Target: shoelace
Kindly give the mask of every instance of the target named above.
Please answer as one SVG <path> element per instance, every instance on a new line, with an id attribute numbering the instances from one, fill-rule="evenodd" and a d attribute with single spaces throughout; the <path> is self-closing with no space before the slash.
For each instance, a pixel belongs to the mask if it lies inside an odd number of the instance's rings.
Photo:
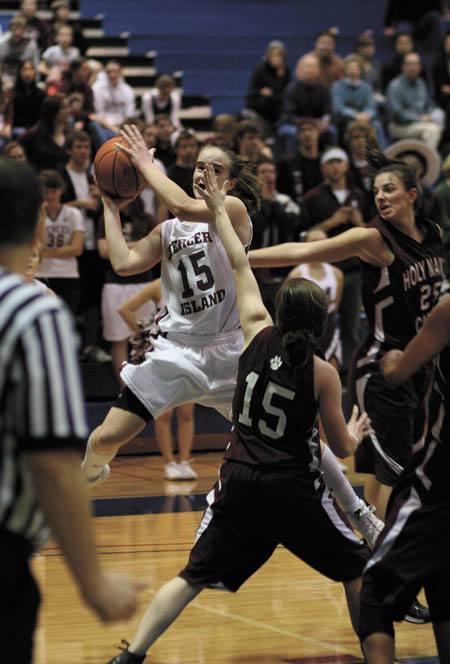
<path id="1" fill-rule="evenodd" d="M 121 639 L 121 645 L 117 648 L 123 652 L 129 651 L 128 650 L 130 644 L 129 643 L 129 642 L 123 639 Z M 124 646 L 126 647 L 123 647 Z"/>

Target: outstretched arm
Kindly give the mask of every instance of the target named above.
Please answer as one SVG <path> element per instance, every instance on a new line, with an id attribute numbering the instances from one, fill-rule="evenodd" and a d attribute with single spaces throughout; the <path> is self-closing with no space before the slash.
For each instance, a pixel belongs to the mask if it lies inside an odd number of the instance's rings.
<path id="1" fill-rule="evenodd" d="M 189 197 L 176 183 L 171 180 L 154 165 L 153 160 L 154 149 L 149 151 L 138 129 L 133 125 L 127 125 L 120 131 L 127 144 L 117 144 L 117 146 L 128 154 L 145 179 L 157 195 L 172 212 L 178 218 L 184 221 L 201 222 L 213 222 L 214 217 L 204 200 Z M 233 196 L 227 196 L 225 200 L 225 207 L 235 231 L 243 244 L 247 244 L 250 239 L 250 231 L 247 212 L 243 202 Z"/>
<path id="2" fill-rule="evenodd" d="M 399 350 L 394 350 L 387 353 L 381 362 L 381 369 L 387 382 L 395 385 L 404 382 L 441 351 L 448 344 L 450 337 L 450 297 L 447 296 L 435 307 L 427 319 L 419 333 L 412 339 L 403 352 Z"/>
<path id="3" fill-rule="evenodd" d="M 332 262 L 343 260 L 355 256 L 379 266 L 388 265 L 392 262 L 392 255 L 384 242 L 380 233 L 375 229 L 357 227 L 349 230 L 329 239 L 306 243 L 297 243 L 291 242 L 251 251 L 249 255 L 250 265 L 255 268 L 262 267 L 284 267 L 298 264 L 304 262 L 313 262 L 317 261 Z"/>
<path id="4" fill-rule="evenodd" d="M 196 190 L 206 203 L 214 219 L 216 227 L 224 246 L 232 268 L 236 287 L 238 308 L 246 347 L 260 330 L 272 324 L 272 320 L 262 301 L 258 285 L 249 264 L 245 250 L 231 223 L 225 204 L 226 191 L 228 183 L 224 183 L 222 191 L 219 189 L 214 171 L 211 165 L 205 165 L 205 190 L 195 185 Z"/>

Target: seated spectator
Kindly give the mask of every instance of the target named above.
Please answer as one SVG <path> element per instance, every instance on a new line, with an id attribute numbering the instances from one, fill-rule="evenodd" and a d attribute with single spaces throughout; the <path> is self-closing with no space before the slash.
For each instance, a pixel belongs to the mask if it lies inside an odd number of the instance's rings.
<path id="1" fill-rule="evenodd" d="M 407 0 L 388 0 L 385 13 L 385 23 L 384 33 L 389 36 L 395 35 L 399 27 L 405 26 L 405 22 L 408 28 L 412 30 L 415 41 L 420 42 L 422 50 L 434 50 L 435 44 L 440 42 L 441 36 L 441 17 L 442 5 L 441 0 L 416 0 L 414 3 Z"/>
<path id="2" fill-rule="evenodd" d="M 155 278 L 151 270 L 130 276 L 119 276 L 109 264 L 106 272 L 105 281 L 102 292 L 102 307 L 103 335 L 105 339 L 111 342 L 111 350 L 112 360 L 118 381 L 120 382 L 120 371 L 124 362 L 128 361 L 128 339 L 132 331 L 121 317 L 119 310 L 124 303 L 143 289 L 149 281 Z M 137 198 L 120 210 L 121 225 L 125 240 L 129 246 L 148 235 L 154 223 L 150 216 L 145 213 L 141 199 Z M 99 233 L 98 248 L 100 255 L 104 258 L 109 259 L 107 242 L 105 236 L 104 221 L 102 220 Z M 139 311 L 138 315 L 149 317 L 152 313 L 153 307 L 151 302 L 147 302 Z M 106 205 L 110 204 L 106 201 Z"/>
<path id="3" fill-rule="evenodd" d="M 63 82 L 61 88 L 61 92 L 69 97 L 72 93 L 79 93 L 83 95 L 83 111 L 86 116 L 94 114 L 95 110 L 94 101 L 94 95 L 90 83 L 91 70 L 87 59 L 81 58 L 70 63 L 69 67 L 63 74 Z"/>
<path id="4" fill-rule="evenodd" d="M 283 111 L 279 135 L 286 140 L 286 145 L 283 151 L 290 157 L 297 151 L 297 120 L 303 117 L 314 118 L 317 122 L 320 133 L 326 135 L 325 142 L 332 142 L 330 133 L 331 97 L 328 88 L 319 81 L 320 70 L 318 58 L 313 54 L 307 54 L 300 58 L 297 64 L 295 72 L 297 80 L 291 83 L 285 91 Z"/>
<path id="5" fill-rule="evenodd" d="M 279 193 L 276 188 L 277 174 L 276 163 L 271 159 L 263 156 L 258 160 L 256 173 L 261 183 L 261 207 L 253 216 L 254 230 L 252 247 L 261 248 L 297 239 L 298 233 L 298 225 L 300 208 L 288 195 Z M 258 281 L 265 304 L 269 311 L 274 312 L 275 296 L 290 268 L 262 268 L 254 271 Z"/>
<path id="6" fill-rule="evenodd" d="M 193 184 L 193 176 L 199 147 L 198 142 L 193 132 L 183 131 L 178 136 L 175 144 L 176 162 L 169 168 L 167 173 L 168 177 L 181 187 L 190 197 L 194 197 Z"/>
<path id="7" fill-rule="evenodd" d="M 62 72 L 68 68 L 70 63 L 80 58 L 80 54 L 79 49 L 73 46 L 73 32 L 71 26 L 60 26 L 56 33 L 56 45 L 51 46 L 45 50 L 42 56 L 45 71 L 50 75 L 56 76 L 60 79 Z"/>
<path id="8" fill-rule="evenodd" d="M 51 9 L 53 13 L 53 22 L 52 20 L 53 33 L 55 34 L 60 27 L 70 25 L 73 31 L 73 45 L 79 50 L 80 54 L 84 56 L 88 46 L 87 41 L 83 34 L 79 24 L 70 21 L 70 4 L 69 0 L 55 0 L 51 4 Z"/>
<path id="9" fill-rule="evenodd" d="M 0 80 L 0 152 L 11 137 L 12 133 L 13 113 L 12 93 L 11 90 L 5 91 L 1 77 Z"/>
<path id="10" fill-rule="evenodd" d="M 156 196 L 154 191 L 149 185 L 141 192 L 141 198 L 146 213 L 150 215 L 156 225 L 166 220 L 169 215 L 168 209 L 162 200 Z M 148 149 L 156 148 L 157 132 L 154 125 L 144 124 L 141 133 Z M 158 158 L 154 157 L 154 164 L 162 173 L 167 174 L 165 166 Z M 153 271 L 157 274 L 159 266 L 154 266 Z"/>
<path id="11" fill-rule="evenodd" d="M 300 217 L 300 227 L 302 231 L 322 230 L 330 237 L 334 237 L 351 228 L 363 225 L 368 216 L 365 194 L 359 190 L 350 186 L 347 181 L 349 165 L 348 155 L 340 148 L 330 148 L 321 157 L 324 182 L 315 189 L 309 191 L 303 199 Z M 341 326 L 343 350 L 343 366 L 348 367 L 351 356 L 359 341 L 359 316 L 362 304 L 361 295 L 361 276 L 357 258 L 350 258 L 334 264 L 344 272 L 344 288 L 341 309 Z"/>
<path id="12" fill-rule="evenodd" d="M 110 60 L 106 65 L 105 71 L 106 76 L 98 77 L 93 87 L 95 113 L 97 117 L 97 121 L 101 122 L 101 126 L 100 131 L 103 139 L 106 140 L 118 133 L 121 124 L 128 118 L 135 117 L 136 113 L 134 90 L 124 81 L 122 74 L 122 66 L 118 61 Z"/>
<path id="13" fill-rule="evenodd" d="M 442 135 L 444 119 L 443 111 L 435 105 L 428 92 L 424 81 L 420 78 L 421 66 L 420 56 L 416 53 L 410 53 L 405 56 L 402 67 L 402 74 L 389 84 L 387 92 L 387 110 L 389 118 L 389 133 L 392 138 L 418 138 L 437 150 Z"/>
<path id="14" fill-rule="evenodd" d="M 156 131 L 155 156 L 158 159 L 162 162 L 166 169 L 168 169 L 176 162 L 176 155 L 173 147 L 174 137 L 174 128 L 171 122 L 170 117 L 164 114 L 158 114 L 155 118 L 154 126 Z"/>
<path id="15" fill-rule="evenodd" d="M 70 110 L 67 100 L 60 97 L 45 97 L 41 107 L 38 122 L 20 137 L 19 141 L 24 146 L 29 162 L 39 171 L 46 169 L 62 170 L 67 162 L 69 157 L 65 148 L 66 134 L 68 130 L 68 118 L 70 114 Z"/>
<path id="16" fill-rule="evenodd" d="M 291 76 L 290 69 L 286 61 L 286 50 L 284 44 L 279 41 L 271 41 L 268 46 L 263 60 L 252 73 L 246 98 L 246 107 L 257 114 L 265 124 L 269 130 L 280 120 L 282 108 L 284 91 L 290 81 Z"/>
<path id="17" fill-rule="evenodd" d="M 354 121 L 348 124 L 344 137 L 344 143 L 349 159 L 348 181 L 350 186 L 358 189 L 366 194 L 366 201 L 368 208 L 368 215 L 371 219 L 376 213 L 376 209 L 372 189 L 372 182 L 369 170 L 369 165 L 367 159 L 367 151 L 368 147 L 376 142 L 374 129 L 369 125 Z"/>
<path id="18" fill-rule="evenodd" d="M 395 35 L 394 42 L 394 54 L 391 60 L 383 65 L 382 72 L 382 92 L 385 93 L 390 82 L 402 74 L 402 68 L 404 56 L 414 51 L 414 42 L 410 33 L 404 32 L 400 32 Z M 421 71 L 421 76 L 425 81 L 427 80 L 425 72 Z"/>
<path id="19" fill-rule="evenodd" d="M 20 7 L 20 15 L 24 17 L 26 20 L 25 36 L 33 41 L 37 44 L 39 51 L 42 51 L 52 44 L 52 36 L 50 27 L 46 22 L 38 18 L 36 14 L 38 9 L 36 0 L 22 0 Z"/>
<path id="20" fill-rule="evenodd" d="M 443 174 L 444 178 L 440 184 L 435 188 L 435 196 L 437 204 L 439 207 L 439 223 L 443 231 L 443 240 L 446 258 L 446 273 L 448 279 L 450 272 L 450 155 L 448 155 L 443 164 Z"/>
<path id="21" fill-rule="evenodd" d="M 342 137 L 349 122 L 354 121 L 372 125 L 376 131 L 380 148 L 384 149 L 387 143 L 382 124 L 378 118 L 372 89 L 370 85 L 362 80 L 362 63 L 358 56 L 352 55 L 346 58 L 344 65 L 344 78 L 335 82 L 332 86 L 331 91 L 334 122 L 337 126 Z"/>
<path id="22" fill-rule="evenodd" d="M 14 141 L 7 144 L 2 151 L 2 155 L 5 157 L 16 160 L 26 162 L 27 158 L 25 151 L 23 147 L 20 143 Z"/>
<path id="23" fill-rule="evenodd" d="M 235 136 L 236 144 L 236 151 L 241 157 L 245 157 L 254 162 L 261 154 L 272 159 L 272 151 L 264 142 L 260 127 L 255 121 L 247 120 L 243 120 L 238 124 Z"/>
<path id="24" fill-rule="evenodd" d="M 235 138 L 237 127 L 237 122 L 235 116 L 228 114 L 220 114 L 215 117 L 212 124 L 213 134 L 207 141 L 233 150 L 235 146 Z"/>
<path id="25" fill-rule="evenodd" d="M 176 87 L 175 81 L 173 77 L 168 75 L 162 75 L 157 78 L 154 88 L 145 92 L 142 97 L 142 110 L 146 124 L 153 124 L 155 117 L 160 114 L 168 115 L 174 128 L 178 130 L 181 129 L 181 123 L 179 117 L 181 106 L 181 93 Z"/>
<path id="26" fill-rule="evenodd" d="M 442 108 L 445 114 L 445 126 L 442 139 L 443 144 L 447 146 L 444 149 L 444 154 L 448 152 L 450 141 L 450 28 L 443 40 L 441 47 L 434 62 L 433 71 L 433 79 L 436 101 L 439 107 Z"/>
<path id="27" fill-rule="evenodd" d="M 38 120 L 41 107 L 46 96 L 44 91 L 37 86 L 36 79 L 36 71 L 31 61 L 24 61 L 20 66 L 17 78 L 13 89 L 12 104 L 13 118 L 12 116 L 13 135 L 18 136 L 24 133 L 24 131 L 36 124 Z"/>
<path id="28" fill-rule="evenodd" d="M 426 219 L 430 219 L 436 223 L 440 224 L 440 208 L 432 189 L 439 177 L 441 172 L 441 157 L 437 151 L 421 141 L 406 139 L 397 142 L 389 146 L 385 151 L 386 156 L 391 159 L 396 159 L 406 162 L 415 175 L 418 183 L 420 183 L 420 190 L 416 206 L 416 215 Z"/>
<path id="29" fill-rule="evenodd" d="M 336 43 L 336 36 L 333 30 L 326 30 L 321 32 L 316 36 L 314 50 L 309 53 L 313 54 L 317 57 L 319 64 L 319 74 L 318 81 L 330 89 L 332 84 L 343 76 L 344 68 L 343 59 L 335 53 Z"/>
<path id="30" fill-rule="evenodd" d="M 21 63 L 25 61 L 31 61 L 37 71 L 39 63 L 39 51 L 35 41 L 25 36 L 26 20 L 22 15 L 15 15 L 11 20 L 9 26 L 9 31 L 0 37 L 0 62 L 3 77 L 9 79 L 12 85 L 15 80 Z"/>
<path id="31" fill-rule="evenodd" d="M 354 53 L 356 55 L 361 59 L 362 65 L 362 79 L 370 85 L 375 93 L 380 93 L 382 88 L 381 73 L 381 62 L 375 57 L 376 47 L 375 40 L 370 31 L 367 31 L 358 36 L 355 44 Z"/>
<path id="32" fill-rule="evenodd" d="M 46 241 L 42 251 L 43 259 L 38 272 L 38 277 L 45 280 L 46 285 L 65 301 L 74 316 L 77 312 L 80 298 L 80 287 L 77 257 L 82 254 L 84 241 L 84 228 L 82 216 L 79 210 L 60 203 L 64 188 L 64 183 L 59 173 L 53 170 L 44 170 L 40 175 L 43 192 L 43 197 L 46 204 Z"/>
<path id="33" fill-rule="evenodd" d="M 323 178 L 320 162 L 319 143 L 319 130 L 317 125 L 317 121 L 311 118 L 300 118 L 297 123 L 298 129 L 298 149 L 294 156 L 290 159 L 282 161 L 278 165 L 278 178 L 277 182 L 279 191 L 288 195 L 300 205 L 304 194 L 311 189 L 317 186 L 322 182 Z"/>

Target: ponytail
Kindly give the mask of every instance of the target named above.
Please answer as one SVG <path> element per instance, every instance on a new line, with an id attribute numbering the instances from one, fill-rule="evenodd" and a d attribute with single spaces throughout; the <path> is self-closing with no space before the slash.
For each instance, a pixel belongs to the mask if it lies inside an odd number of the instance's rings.
<path id="1" fill-rule="evenodd" d="M 300 329 L 298 330 L 289 330 L 282 335 L 282 346 L 286 351 L 289 357 L 290 362 L 293 367 L 300 370 L 306 366 L 314 354 L 316 347 L 316 340 L 314 336 L 306 330 Z"/>

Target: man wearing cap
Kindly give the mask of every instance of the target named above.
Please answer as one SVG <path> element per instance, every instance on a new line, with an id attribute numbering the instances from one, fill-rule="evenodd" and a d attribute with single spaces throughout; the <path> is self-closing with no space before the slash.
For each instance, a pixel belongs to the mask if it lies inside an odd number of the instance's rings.
<path id="1" fill-rule="evenodd" d="M 420 77 L 422 66 L 420 56 L 416 53 L 412 52 L 405 55 L 402 66 L 402 74 L 393 80 L 387 88 L 387 101 L 386 105 L 390 121 L 388 126 L 390 137 L 399 139 L 412 138 L 420 139 L 433 148 L 437 150 L 443 130 L 444 116 L 443 111 L 436 106 L 428 93 L 425 83 Z"/>
<path id="2" fill-rule="evenodd" d="M 300 218 L 301 230 L 319 229 L 325 231 L 330 238 L 356 226 L 363 226 L 369 215 L 366 195 L 358 189 L 348 187 L 347 176 L 349 165 L 349 159 L 347 153 L 339 147 L 332 147 L 321 156 L 321 166 L 324 179 L 324 183 L 308 192 L 303 201 Z M 350 258 L 335 264 L 344 272 L 344 288 L 341 307 L 341 327 L 343 346 L 343 361 L 344 367 L 348 365 L 353 350 L 359 341 L 358 324 L 361 307 L 361 280 L 358 261 L 356 258 Z"/>

